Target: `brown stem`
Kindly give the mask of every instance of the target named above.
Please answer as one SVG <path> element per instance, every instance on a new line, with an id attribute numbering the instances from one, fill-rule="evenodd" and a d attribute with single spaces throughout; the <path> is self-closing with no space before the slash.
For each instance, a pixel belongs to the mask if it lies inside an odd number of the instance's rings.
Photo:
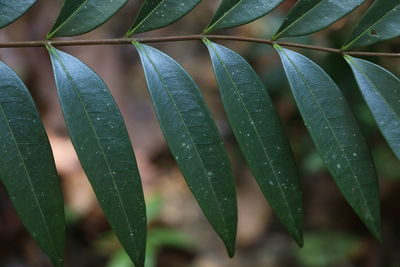
<path id="1" fill-rule="evenodd" d="M 389 53 L 367 52 L 345 51 L 338 49 L 326 47 L 287 42 L 275 41 L 268 39 L 257 38 L 241 36 L 217 35 L 186 35 L 182 36 L 156 37 L 134 38 L 101 39 L 85 40 L 49 40 L 31 41 L 9 42 L 0 42 L 0 48 L 12 48 L 35 47 L 43 47 L 50 44 L 53 46 L 75 46 L 98 45 L 107 45 L 130 44 L 134 41 L 137 41 L 141 43 L 175 42 L 182 41 L 187 41 L 202 40 L 203 38 L 207 38 L 211 40 L 225 40 L 246 42 L 259 43 L 271 45 L 276 43 L 282 46 L 314 50 L 340 54 L 344 54 L 358 56 L 372 56 L 395 57 L 400 57 L 400 53 Z"/>

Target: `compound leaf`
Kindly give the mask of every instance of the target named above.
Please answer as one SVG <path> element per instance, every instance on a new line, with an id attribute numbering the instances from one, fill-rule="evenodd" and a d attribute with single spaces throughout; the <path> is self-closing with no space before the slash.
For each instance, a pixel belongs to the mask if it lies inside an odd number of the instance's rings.
<path id="1" fill-rule="evenodd" d="M 97 74 L 82 62 L 68 54 L 49 46 L 48 48 L 52 62 L 60 101 L 69 134 L 82 166 L 90 181 L 102 208 L 109 222 L 126 251 L 137 266 L 143 266 L 145 252 L 146 234 L 146 216 L 144 200 L 140 178 L 135 158 L 124 122 L 119 110 L 113 98 L 105 84 Z"/>
<path id="2" fill-rule="evenodd" d="M 280 55 L 293 93 L 301 114 L 323 161 L 327 166 L 336 183 L 349 204 L 371 232 L 379 239 L 381 239 L 380 218 L 379 187 L 374 166 L 366 143 L 362 133 L 341 91 L 328 75 L 316 64 L 302 55 L 275 45 Z"/>
<path id="3" fill-rule="evenodd" d="M 400 0 L 376 0 L 372 6 L 367 11 L 355 28 L 353 32 L 342 49 L 346 50 L 352 47 L 356 47 L 370 45 L 380 41 L 391 39 L 400 36 Z"/>
<path id="4" fill-rule="evenodd" d="M 2 28 L 13 22 L 23 15 L 36 1 L 37 0 L 17 0 L 19 1 L 11 0 L 0 0 L 0 28 Z"/>
<path id="5" fill-rule="evenodd" d="M 65 237 L 65 225 L 63 199 L 59 181 L 49 141 L 32 98 L 27 89 L 14 71 L 0 61 L 0 176 L 11 198 L 13 204 L 24 225 L 47 254 L 56 266 L 63 266 L 64 245 Z"/>
<path id="6" fill-rule="evenodd" d="M 265 196 L 282 222 L 301 247 L 303 243 L 302 234 L 303 210 L 301 189 L 295 164 L 290 146 L 270 98 L 263 84 L 253 69 L 241 56 L 225 47 L 205 40 L 210 53 L 223 102 L 230 124 L 252 172 Z"/>
<path id="7" fill-rule="evenodd" d="M 54 37 L 69 36 L 76 36 L 90 31 L 100 26 L 109 19 L 121 8 L 126 4 L 128 0 L 65 0 L 64 4 L 58 17 L 53 27 L 47 35 L 48 40 Z"/>
<path id="8" fill-rule="evenodd" d="M 281 3 L 284 1 L 282 0 L 224 0 L 219 7 L 216 13 L 207 27 L 204 32 L 207 33 L 221 29 L 233 27 L 245 24 L 255 20 L 263 16 L 271 11 Z"/>
<path id="9" fill-rule="evenodd" d="M 133 25 L 127 34 L 129 36 L 135 33 L 139 33 L 156 29 L 166 26 L 178 20 L 185 15 L 191 11 L 196 5 L 200 3 L 200 0 L 145 0 Z"/>
<path id="10" fill-rule="evenodd" d="M 363 96 L 377 123 L 383 135 L 399 160 L 400 158 L 400 80 L 387 70 L 375 64 L 365 60 L 352 57 L 346 55 L 345 58 L 351 67 Z"/>
<path id="11" fill-rule="evenodd" d="M 185 70 L 174 60 L 165 54 L 151 47 L 136 42 L 135 45 L 140 55 L 144 69 L 148 86 L 163 133 L 170 148 L 183 174 L 188 185 L 198 202 L 205 215 L 225 244 L 231 257 L 234 253 L 237 221 L 237 208 L 234 182 L 229 161 L 217 129 L 196 84 Z"/>
<path id="12" fill-rule="evenodd" d="M 345 1 L 341 0 L 299 0 L 296 4 L 290 11 L 277 33 L 275 34 L 274 39 L 291 36 L 300 36 L 319 31 L 329 26 L 343 17 L 362 4 L 366 0 L 349 0 Z"/>

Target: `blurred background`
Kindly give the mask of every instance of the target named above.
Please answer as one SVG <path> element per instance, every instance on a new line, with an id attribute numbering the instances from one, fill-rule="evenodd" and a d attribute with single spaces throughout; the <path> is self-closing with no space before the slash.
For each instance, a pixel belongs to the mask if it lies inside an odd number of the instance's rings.
<path id="1" fill-rule="evenodd" d="M 170 153 L 161 133 L 149 96 L 137 53 L 132 45 L 66 47 L 62 49 L 83 60 L 105 80 L 117 102 L 125 119 L 137 158 L 147 202 L 149 228 L 147 250 L 147 267 L 188 266 L 208 267 L 227 266 L 283 267 L 288 266 L 322 267 L 327 266 L 400 266 L 400 165 L 379 132 L 357 88 L 350 69 L 340 56 L 316 51 L 300 51 L 321 65 L 334 79 L 344 92 L 364 131 L 375 161 L 380 182 L 384 241 L 381 245 L 372 237 L 347 204 L 322 163 L 304 126 L 294 102 L 278 56 L 270 46 L 238 42 L 219 42 L 243 55 L 253 66 L 264 82 L 275 103 L 293 148 L 304 190 L 305 220 L 305 246 L 300 250 L 279 222 L 258 188 L 247 166 L 228 125 L 205 46 L 200 41 L 154 44 L 184 65 L 201 88 L 229 152 L 236 180 L 238 199 L 239 219 L 236 257 L 228 258 L 221 242 L 201 213 Z M 20 75 L 34 97 L 50 139 L 63 189 L 66 208 L 67 232 L 66 266 L 85 266 L 128 267 L 133 266 L 106 221 L 69 140 L 57 98 L 49 58 L 44 48 L 1 48 L 0 59 L 10 66 Z M 0 184 L 0 266 L 50 266 L 49 262 L 22 225 L 12 206 L 4 187 Z M 41 40 L 55 21 L 62 4 L 61 0 L 40 0 L 21 19 L 0 31 L 0 41 Z M 167 36 L 200 33 L 210 20 L 221 1 L 203 0 L 190 14 L 171 26 L 141 35 L 146 36 Z M 289 41 L 339 48 L 370 1 L 326 30 L 301 38 L 288 38 Z M 270 38 L 276 30 L 295 1 L 287 0 L 269 15 L 245 26 L 218 32 L 222 34 Z M 142 1 L 130 1 L 120 12 L 100 28 L 74 39 L 121 38 L 129 28 Z M 400 40 L 398 38 L 369 47 L 368 51 L 400 52 Z M 368 58 L 400 76 L 400 58 Z"/>

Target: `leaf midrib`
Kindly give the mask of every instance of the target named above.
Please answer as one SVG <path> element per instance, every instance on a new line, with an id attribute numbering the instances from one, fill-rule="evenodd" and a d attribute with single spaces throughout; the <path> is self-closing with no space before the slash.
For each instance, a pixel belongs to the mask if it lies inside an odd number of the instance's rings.
<path id="1" fill-rule="evenodd" d="M 392 105 L 388 102 L 384 96 L 375 84 L 369 77 L 361 68 L 357 63 L 350 58 L 348 57 L 346 57 L 359 71 L 364 78 L 378 94 L 379 95 L 380 95 L 383 100 L 389 108 L 391 112 L 395 114 L 395 116 L 399 121 L 400 119 L 400 115 L 393 109 Z"/>
<path id="2" fill-rule="evenodd" d="M 306 86 L 309 90 L 312 96 L 314 101 L 317 105 L 320 112 L 323 116 L 324 120 L 328 123 L 329 128 L 333 135 L 338 146 L 342 152 L 345 157 L 348 166 L 352 173 L 352 177 L 355 181 L 362 199 L 362 201 L 368 213 L 368 217 L 373 221 L 373 217 L 367 203 L 366 199 L 362 190 L 360 190 L 360 184 L 358 180 L 356 179 L 356 175 L 353 169 L 347 154 L 342 147 L 337 136 L 323 110 L 321 106 L 317 100 L 315 95 L 313 91 L 305 79 L 303 75 L 291 59 L 286 53 L 284 50 L 281 50 L 295 69 L 301 79 Z"/>
<path id="3" fill-rule="evenodd" d="M 48 38 L 52 38 L 53 35 L 58 32 L 60 28 L 61 28 L 75 16 L 80 10 L 89 0 L 85 0 L 69 17 L 54 30 L 48 35 Z"/>
<path id="4" fill-rule="evenodd" d="M 259 142 L 267 159 L 267 160 L 272 171 L 275 182 L 278 186 L 280 193 L 283 198 L 286 207 L 289 212 L 289 215 L 294 223 L 296 225 L 294 217 L 289 204 L 281 186 L 280 182 L 278 180 L 276 171 L 267 152 L 263 142 L 261 141 L 261 137 L 258 131 L 252 118 L 251 117 L 246 105 L 245 104 L 241 95 L 240 94 L 236 84 L 228 70 L 225 64 L 221 59 L 218 53 L 211 42 L 208 42 L 211 46 L 215 53 L 216 53 L 217 57 L 224 68 L 231 82 L 234 86 L 236 92 L 246 112 L 246 114 L 248 118 L 251 122 L 252 127 L 256 133 Z"/>
<path id="5" fill-rule="evenodd" d="M 204 172 L 204 174 L 213 194 L 212 194 L 217 204 L 217 205 L 219 212 L 218 214 L 222 214 L 222 209 L 219 202 L 215 192 L 208 175 L 202 158 L 199 153 L 196 145 L 189 130 L 188 129 L 175 101 L 169 90 L 169 88 L 165 82 L 161 74 L 156 67 L 154 63 L 151 59 L 146 50 L 142 48 L 140 44 L 138 46 L 144 53 L 151 64 L 153 68 L 157 74 L 158 78 L 159 78 L 173 103 L 176 110 L 179 115 L 179 117 L 183 123 L 186 132 L 190 138 L 190 140 L 195 150 L 197 156 L 200 160 L 201 165 Z M 220 216 L 221 219 L 224 225 L 224 228 L 227 229 L 226 224 L 227 226 L 224 216 Z"/>
<path id="6" fill-rule="evenodd" d="M 372 24 L 368 27 L 362 32 L 352 41 L 343 47 L 343 50 L 347 50 L 349 48 L 357 41 L 362 37 L 364 36 L 366 32 L 370 31 L 373 27 L 379 23 L 395 9 L 400 7 L 400 4 L 398 5 L 390 10 L 390 11 L 385 14 L 374 23 Z"/>
<path id="7" fill-rule="evenodd" d="M 227 11 L 216 21 L 213 24 L 206 28 L 205 34 L 206 33 L 211 32 L 215 26 L 217 24 L 223 19 L 236 9 L 239 5 L 245 1 L 247 0 L 241 0 L 239 1 Z"/>
<path id="8" fill-rule="evenodd" d="M 45 228 L 46 232 L 51 243 L 51 247 L 55 256 L 58 255 L 55 248 L 55 243 L 50 233 L 49 227 L 46 220 L 41 206 L 39 200 L 32 182 L 31 177 L 28 170 L 19 148 L 19 146 L 12 128 L 9 123 L 8 118 L 4 110 L 2 103 L 0 101 L 0 109 L 1 113 L 5 120 L 8 129 L 18 153 L 21 162 L 27 177 L 30 187 L 32 193 L 34 197 L 34 199 L 39 210 L 40 215 L 42 218 Z"/>
<path id="9" fill-rule="evenodd" d="M 293 22 L 290 24 L 276 35 L 273 39 L 277 39 L 290 28 L 294 25 L 298 23 L 298 21 L 302 19 L 306 16 L 312 11 L 320 5 L 324 0 L 319 1 L 314 7 L 311 8 L 301 16 Z"/>
<path id="10" fill-rule="evenodd" d="M 154 9 L 150 11 L 148 15 L 146 15 L 146 17 L 141 20 L 134 28 L 127 33 L 127 35 L 131 35 L 132 34 L 147 20 L 161 5 L 163 3 L 168 0 L 163 0 L 158 4 L 157 5 Z"/>
<path id="11" fill-rule="evenodd" d="M 120 195 L 120 193 L 116 184 L 114 175 L 112 170 L 109 164 L 108 159 L 105 153 L 96 131 L 93 125 L 81 95 L 76 84 L 74 80 L 65 66 L 62 61 L 59 57 L 57 52 L 52 48 L 50 50 L 55 56 L 59 62 L 63 69 L 74 90 L 77 95 L 81 105 L 83 108 L 85 115 L 87 118 L 94 134 L 101 151 L 101 153 L 105 161 L 107 168 L 112 179 L 111 179 L 113 183 L 113 186 L 117 194 L 119 203 L 120 203 L 125 219 L 130 234 L 133 233 L 132 227 L 130 224 L 127 214 L 125 210 L 125 206 Z M 132 237 L 131 240 L 133 240 L 133 244 L 137 249 L 135 238 Z"/>

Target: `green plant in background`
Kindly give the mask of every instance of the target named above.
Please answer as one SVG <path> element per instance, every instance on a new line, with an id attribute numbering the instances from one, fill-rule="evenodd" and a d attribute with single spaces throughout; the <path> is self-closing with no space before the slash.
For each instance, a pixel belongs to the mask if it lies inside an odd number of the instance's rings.
<path id="1" fill-rule="evenodd" d="M 348 266 L 346 261 L 351 255 L 356 253 L 361 248 L 362 244 L 357 238 L 347 234 L 332 232 L 314 232 L 316 233 L 305 234 L 307 242 L 302 250 L 297 250 L 296 256 L 298 260 L 303 266 L 312 267 L 341 266 Z"/>
<path id="2" fill-rule="evenodd" d="M 203 41 L 208 48 L 223 102 L 230 124 L 249 166 L 265 196 L 283 224 L 299 245 L 303 245 L 302 224 L 303 218 L 302 193 L 291 149 L 267 90 L 250 65 L 242 56 L 210 40 L 232 40 L 262 43 L 273 46 L 280 56 L 296 102 L 322 160 L 349 204 L 375 237 L 381 239 L 379 188 L 374 165 L 362 133 L 341 90 L 323 69 L 306 57 L 283 47 L 297 47 L 341 54 L 351 67 L 362 94 L 380 130 L 396 156 L 400 159 L 400 79 L 378 65 L 355 56 L 400 56 L 399 54 L 348 51 L 352 48 L 374 44 L 400 35 L 400 0 L 377 0 L 371 5 L 341 49 L 303 45 L 277 41 L 282 37 L 306 35 L 326 28 L 362 4 L 365 0 L 301 0 L 295 5 L 271 40 L 228 35 L 207 35 L 213 31 L 246 24 L 270 12 L 283 1 L 259 0 L 224 0 L 203 34 L 152 38 L 127 38 L 134 34 L 166 26 L 184 16 L 198 4 L 200 0 L 146 0 L 125 39 L 53 41 L 53 37 L 74 36 L 88 32 L 101 25 L 123 7 L 127 0 L 66 0 L 57 20 L 44 41 L 0 43 L 0 47 L 46 47 L 51 58 L 60 101 L 69 134 L 80 161 L 93 187 L 102 208 L 113 230 L 132 261 L 138 266 L 144 266 L 147 239 L 147 253 L 151 253 L 151 247 L 172 240 L 170 232 L 155 230 L 146 235 L 147 229 L 145 204 L 138 170 L 123 119 L 107 87 L 98 75 L 78 59 L 53 47 L 59 45 L 132 43 L 140 55 L 151 97 L 164 135 L 189 187 L 207 219 L 224 242 L 230 257 L 234 256 L 237 219 L 236 193 L 230 163 L 217 129 L 198 87 L 191 77 L 176 61 L 165 54 L 143 43 L 150 42 L 196 40 Z M 56 266 L 63 266 L 64 234 L 64 211 L 61 192 L 49 144 L 33 102 L 25 86 L 11 69 L 1 62 L 0 69 L 0 174 L 15 207 L 25 226 Z M 35 1 L 0 0 L 0 27 L 7 25 L 26 12 Z"/>
<path id="3" fill-rule="evenodd" d="M 146 246 L 145 267 L 152 267 L 156 266 L 157 253 L 160 249 L 165 247 L 186 250 L 192 250 L 195 245 L 193 238 L 188 235 L 176 230 L 163 227 L 150 226 L 148 232 Z M 150 225 L 157 222 L 160 218 L 163 206 L 163 198 L 159 195 L 151 196 L 146 203 L 147 220 Z M 124 249 L 119 247 L 112 255 L 106 267 L 129 267 L 133 266 L 130 258 Z M 113 235 L 107 235 L 106 239 L 101 241 L 108 251 L 113 250 L 108 247 L 110 247 L 117 242 L 118 242 Z"/>

